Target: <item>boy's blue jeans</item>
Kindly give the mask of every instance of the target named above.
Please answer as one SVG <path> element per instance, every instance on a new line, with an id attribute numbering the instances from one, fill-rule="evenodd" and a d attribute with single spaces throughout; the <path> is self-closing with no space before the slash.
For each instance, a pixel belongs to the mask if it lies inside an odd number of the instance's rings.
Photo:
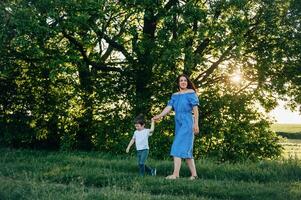
<path id="1" fill-rule="evenodd" d="M 149 151 L 148 149 L 144 149 L 142 150 L 138 150 L 137 152 L 137 156 L 139 168 L 139 174 L 140 176 L 144 176 L 145 172 L 151 175 L 152 173 L 152 169 L 149 167 L 145 165 L 145 163 L 147 159 Z"/>

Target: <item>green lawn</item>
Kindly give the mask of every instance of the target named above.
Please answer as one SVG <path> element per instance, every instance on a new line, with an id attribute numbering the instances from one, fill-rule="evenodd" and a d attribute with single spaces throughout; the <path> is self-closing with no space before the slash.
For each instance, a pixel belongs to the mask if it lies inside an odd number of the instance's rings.
<path id="1" fill-rule="evenodd" d="M 0 152 L 0 199 L 111 199 L 125 200 L 130 199 L 168 199 L 172 200 L 187 199 L 198 199 L 202 200 L 217 199 L 228 199 L 239 200 L 256 199 L 260 200 L 267 199 L 284 199 L 297 200 L 301 199 L 301 162 L 296 160 L 265 161 L 256 163 L 222 164 L 207 160 L 197 160 L 196 164 L 200 179 L 191 182 L 187 179 L 189 175 L 187 167 L 183 165 L 180 180 L 165 180 L 164 177 L 170 173 L 172 168 L 172 161 L 149 160 L 150 165 L 158 168 L 158 175 L 154 177 L 137 177 L 136 159 L 134 155 L 128 156 L 115 156 L 93 152 L 88 153 L 82 152 L 73 153 L 63 152 L 53 152 L 22 150 L 13 150 L 2 148 Z"/>
<path id="2" fill-rule="evenodd" d="M 271 129 L 277 133 L 277 135 L 281 136 L 286 139 L 281 142 L 281 143 L 284 148 L 282 155 L 285 158 L 294 158 L 301 159 L 301 124 L 273 124 Z"/>
<path id="3" fill-rule="evenodd" d="M 301 124 L 273 124 L 272 127 L 273 130 L 277 132 L 282 132 L 293 133 L 297 133 L 297 132 L 301 133 Z"/>
<path id="4" fill-rule="evenodd" d="M 271 129 L 277 133 L 277 134 L 289 139 L 297 139 L 301 140 L 301 124 L 273 124 L 271 128 L 273 128 Z"/>

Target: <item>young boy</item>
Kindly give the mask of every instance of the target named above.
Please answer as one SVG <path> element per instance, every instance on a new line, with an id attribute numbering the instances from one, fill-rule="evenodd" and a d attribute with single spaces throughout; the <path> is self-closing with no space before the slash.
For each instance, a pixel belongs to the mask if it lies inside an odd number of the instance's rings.
<path id="1" fill-rule="evenodd" d="M 151 136 L 154 130 L 155 123 L 153 119 L 152 121 L 150 130 L 145 128 L 145 123 L 141 115 L 139 115 L 135 120 L 135 125 L 136 131 L 135 131 L 133 136 L 126 149 L 127 154 L 132 146 L 135 142 L 136 147 L 138 160 L 139 172 L 140 176 L 144 176 L 145 172 L 150 175 L 155 176 L 156 174 L 156 168 L 151 169 L 153 168 L 148 167 L 145 163 L 147 159 L 149 151 L 148 138 L 150 136 Z"/>

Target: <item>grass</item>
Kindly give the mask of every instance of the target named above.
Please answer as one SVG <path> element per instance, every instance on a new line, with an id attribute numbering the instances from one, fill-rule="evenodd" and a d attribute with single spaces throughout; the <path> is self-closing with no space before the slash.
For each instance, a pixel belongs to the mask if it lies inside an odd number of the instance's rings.
<path id="1" fill-rule="evenodd" d="M 295 133 L 301 133 L 301 124 L 273 124 L 272 127 L 273 130 L 277 132 Z"/>
<path id="2" fill-rule="evenodd" d="M 273 124 L 272 126 L 272 130 L 276 132 L 279 135 L 286 138 L 291 139 L 297 139 L 301 140 L 301 124 Z"/>
<path id="3" fill-rule="evenodd" d="M 283 137 L 282 145 L 284 149 L 282 156 L 285 158 L 292 158 L 301 159 L 301 124 L 273 124 L 272 126 L 272 130 L 276 132 L 277 134 L 278 135 Z"/>
<path id="4" fill-rule="evenodd" d="M 231 200 L 250 199 L 275 199 L 301 199 L 301 162 L 297 160 L 265 161 L 256 163 L 239 163 L 235 164 L 223 163 L 218 163 L 208 160 L 200 160 L 196 161 L 197 170 L 199 174 L 199 179 L 195 181 L 188 181 L 189 171 L 184 163 L 181 172 L 181 178 L 173 181 L 163 179 L 166 175 L 170 174 L 172 167 L 172 161 L 149 159 L 149 164 L 157 168 L 159 174 L 155 177 L 139 177 L 135 156 L 115 156 L 93 152 L 88 153 L 84 152 L 57 152 L 18 150 L 2 148 L 0 152 L 0 199 L 113 199 L 168 199 L 172 200 L 189 199 L 212 200 L 227 199 Z"/>

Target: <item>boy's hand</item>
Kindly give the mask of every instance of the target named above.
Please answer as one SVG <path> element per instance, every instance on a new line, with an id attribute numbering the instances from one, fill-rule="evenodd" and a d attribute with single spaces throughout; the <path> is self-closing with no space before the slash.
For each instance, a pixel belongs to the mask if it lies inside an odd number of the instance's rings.
<path id="1" fill-rule="evenodd" d="M 126 153 L 129 153 L 129 148 L 127 148 L 126 151 Z"/>
<path id="2" fill-rule="evenodd" d="M 157 121 L 161 119 L 162 118 L 158 115 L 154 116 L 152 119 L 153 121 Z"/>

